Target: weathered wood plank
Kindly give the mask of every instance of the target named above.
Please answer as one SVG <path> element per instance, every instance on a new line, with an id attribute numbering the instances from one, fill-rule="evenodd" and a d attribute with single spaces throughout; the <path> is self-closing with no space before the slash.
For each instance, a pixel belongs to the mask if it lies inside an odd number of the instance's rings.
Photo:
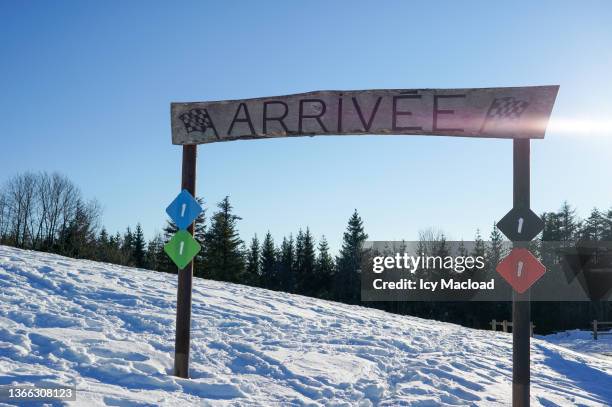
<path id="1" fill-rule="evenodd" d="M 508 138 L 543 138 L 558 90 L 558 86 L 458 89 L 370 90 L 354 91 L 321 91 L 292 95 L 228 101 L 171 103 L 172 140 L 174 144 L 196 144 L 245 139 L 324 135 L 397 134 Z"/>

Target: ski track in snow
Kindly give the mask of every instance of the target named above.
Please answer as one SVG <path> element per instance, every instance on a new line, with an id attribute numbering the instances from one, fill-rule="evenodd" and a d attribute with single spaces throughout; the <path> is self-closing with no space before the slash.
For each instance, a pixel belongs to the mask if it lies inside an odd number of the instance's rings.
<path id="1" fill-rule="evenodd" d="M 194 278 L 190 380 L 172 377 L 176 288 L 176 275 L 69 258 L 0 246 L 0 384 L 75 384 L 78 391 L 77 401 L 65 404 L 130 406 L 169 405 L 305 405 L 368 406 L 509 405 L 511 398 L 511 334 L 470 329 L 451 324 L 390 314 L 380 311 L 243 286 Z M 532 340 L 532 404 L 549 407 L 570 405 L 603 406 L 612 404 L 612 359 L 582 353 L 539 339 Z"/>

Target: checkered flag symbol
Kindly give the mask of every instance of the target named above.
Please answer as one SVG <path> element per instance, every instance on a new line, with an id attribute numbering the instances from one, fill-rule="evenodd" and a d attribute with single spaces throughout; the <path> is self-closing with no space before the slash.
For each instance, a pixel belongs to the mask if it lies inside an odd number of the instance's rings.
<path id="1" fill-rule="evenodd" d="M 487 114 L 487 118 L 507 119 L 514 120 L 518 119 L 529 105 L 529 102 L 515 99 L 514 97 L 495 98 Z"/>
<path id="2" fill-rule="evenodd" d="M 210 128 L 216 131 L 213 124 L 211 119 L 206 109 L 192 109 L 180 115 L 179 117 L 183 123 L 187 132 L 189 133 L 194 132 L 200 132 L 204 133 Z"/>
<path id="3" fill-rule="evenodd" d="M 501 98 L 495 98 L 488 110 L 480 130 L 482 132 L 488 124 L 504 124 L 518 120 L 529 105 L 529 102 L 523 100 L 519 100 L 513 97 L 503 97 Z"/>

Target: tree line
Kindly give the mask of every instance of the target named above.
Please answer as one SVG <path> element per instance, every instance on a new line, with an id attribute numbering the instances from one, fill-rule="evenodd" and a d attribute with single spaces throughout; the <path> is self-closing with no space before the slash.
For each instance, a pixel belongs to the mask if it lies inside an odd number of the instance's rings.
<path id="1" fill-rule="evenodd" d="M 24 173 L 11 178 L 0 191 L 0 239 L 1 243 L 23 248 L 54 252 L 76 257 L 95 256 L 95 250 L 89 245 L 96 241 L 101 211 L 98 203 L 94 200 L 85 201 L 78 187 L 67 178 L 59 174 L 35 173 Z"/>
<path id="2" fill-rule="evenodd" d="M 338 255 L 332 255 L 325 235 L 316 240 L 308 226 L 275 242 L 269 230 L 262 237 L 255 235 L 247 243 L 241 239 L 238 228 L 239 218 L 227 197 L 220 201 L 209 219 L 205 209 L 196 220 L 195 237 L 203 247 L 194 260 L 194 275 L 198 277 L 243 284 L 353 304 L 360 304 L 392 312 L 448 321 L 474 327 L 486 328 L 491 319 L 511 319 L 511 303 L 390 302 L 362 303 L 360 299 L 360 271 L 368 254 L 364 244 L 368 237 L 362 220 L 356 209 L 349 218 Z M 63 175 L 43 173 L 22 173 L 7 181 L 0 190 L 0 243 L 17 247 L 55 253 L 68 256 L 172 273 L 177 273 L 176 267 L 164 252 L 163 247 L 178 229 L 169 219 L 161 232 L 147 241 L 140 224 L 112 234 L 100 224 L 100 205 L 94 200 L 85 200 L 77 186 Z M 545 229 L 535 243 L 549 241 L 571 242 L 577 240 L 612 241 L 612 208 L 606 211 L 594 208 L 586 219 L 580 219 L 568 203 L 564 201 L 559 210 L 542 213 Z M 611 306 L 587 303 L 532 303 L 532 314 L 542 332 L 582 327 L 591 319 L 611 319 Z M 505 254 L 502 235 L 493 223 L 488 240 L 484 241 L 480 231 L 476 231 L 471 255 L 484 256 L 489 264 L 497 264 Z M 428 230 L 419 234 L 419 242 L 437 242 L 437 250 L 444 251 L 445 234 Z M 543 259 L 545 264 L 555 259 Z M 196 199 L 204 206 L 203 198 Z"/>
<path id="3" fill-rule="evenodd" d="M 203 247 L 194 260 L 194 275 L 198 277 L 244 284 L 329 299 L 358 303 L 359 293 L 359 276 L 355 272 L 362 244 L 367 237 L 363 230 L 363 223 L 356 210 L 349 220 L 340 256 L 332 256 L 325 235 L 317 241 L 308 227 L 298 230 L 296 234 L 284 237 L 280 243 L 275 242 L 269 230 L 261 240 L 256 234 L 247 244 L 240 237 L 237 223 L 241 218 L 234 213 L 230 200 L 227 196 L 217 206 L 209 221 L 204 210 L 196 220 L 195 237 Z M 74 257 L 172 273 L 178 271 L 162 248 L 177 231 L 176 225 L 168 219 L 162 232 L 147 241 L 140 224 L 112 234 L 100 224 L 101 210 L 97 201 L 84 199 L 79 188 L 64 175 L 41 172 L 20 174 L 9 179 L 0 190 L 0 243 L 17 247 L 54 253 Z M 197 198 L 203 206 L 203 199 Z"/>
<path id="4" fill-rule="evenodd" d="M 367 237 L 363 230 L 363 223 L 356 210 L 350 218 L 344 238 L 343 248 L 335 259 L 330 252 L 329 245 L 324 235 L 317 241 L 308 227 L 298 230 L 296 234 L 283 237 L 280 243 L 275 242 L 271 233 L 267 231 L 261 240 L 258 235 L 253 236 L 248 243 L 241 239 L 238 229 L 238 222 L 241 218 L 234 213 L 229 197 L 225 197 L 217 206 L 208 223 L 205 210 L 196 219 L 195 237 L 203 248 L 194 260 L 194 275 L 197 277 L 243 284 L 275 290 L 347 302 L 357 302 L 359 294 L 358 275 L 354 275 L 353 263 Z M 177 270 L 163 250 L 163 246 L 177 231 L 176 225 L 168 219 L 163 233 L 155 237 L 149 242 L 145 266 L 160 271 L 176 273 Z M 347 291 L 347 280 L 354 289 Z M 199 203 L 204 204 L 202 198 L 198 198 Z"/>

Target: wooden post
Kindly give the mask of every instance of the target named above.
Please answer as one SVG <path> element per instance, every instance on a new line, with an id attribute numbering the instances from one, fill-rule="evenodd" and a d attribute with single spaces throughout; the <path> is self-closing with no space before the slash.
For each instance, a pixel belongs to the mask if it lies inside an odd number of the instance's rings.
<path id="1" fill-rule="evenodd" d="M 192 295 L 193 261 L 183 269 L 178 269 L 177 306 L 175 348 L 174 375 L 183 378 L 189 378 L 190 327 Z M 184 145 L 182 159 L 182 189 L 188 190 L 192 196 L 196 197 L 196 169 L 197 145 Z M 194 222 L 188 229 L 188 233 L 194 234 Z"/>
<path id="2" fill-rule="evenodd" d="M 492 330 L 495 331 L 496 331 L 496 329 L 497 323 L 495 319 L 494 318 L 491 322 Z"/>
<path id="3" fill-rule="evenodd" d="M 502 323 L 502 329 L 504 333 L 507 333 L 508 331 L 508 324 L 507 320 L 503 320 Z"/>
<path id="4" fill-rule="evenodd" d="M 521 294 L 513 291 L 512 315 L 513 329 L 513 380 L 512 403 L 513 407 L 525 407 L 530 406 L 530 289 Z M 513 139 L 513 201 L 514 207 L 530 208 L 530 139 Z M 527 242 L 515 242 L 514 247 L 524 247 Z"/>
<path id="5" fill-rule="evenodd" d="M 592 324 L 593 324 L 593 334 L 594 340 L 597 340 L 598 338 L 598 325 L 597 320 L 594 320 Z"/>

